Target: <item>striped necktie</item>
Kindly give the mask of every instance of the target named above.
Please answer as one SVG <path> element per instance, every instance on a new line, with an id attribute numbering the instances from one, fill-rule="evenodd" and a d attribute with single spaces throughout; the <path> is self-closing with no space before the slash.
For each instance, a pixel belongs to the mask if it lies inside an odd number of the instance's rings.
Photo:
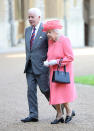
<path id="1" fill-rule="evenodd" d="M 33 29 L 30 42 L 30 50 L 32 48 L 32 44 L 34 40 L 35 34 L 35 30 L 36 30 L 34 26 Z"/>

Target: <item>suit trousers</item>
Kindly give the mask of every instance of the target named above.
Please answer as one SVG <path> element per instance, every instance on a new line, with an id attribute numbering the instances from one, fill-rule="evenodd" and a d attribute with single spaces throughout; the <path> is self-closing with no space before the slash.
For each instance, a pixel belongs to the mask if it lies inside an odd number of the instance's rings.
<path id="1" fill-rule="evenodd" d="M 39 86 L 40 90 L 45 96 L 47 99 L 48 101 L 49 99 L 50 94 L 49 83 L 49 73 L 43 73 L 39 75 L 37 75 L 33 73 L 26 73 L 27 83 L 28 87 L 27 91 L 27 95 L 29 108 L 29 116 L 34 118 L 38 119 L 38 110 L 37 95 L 37 84 Z"/>

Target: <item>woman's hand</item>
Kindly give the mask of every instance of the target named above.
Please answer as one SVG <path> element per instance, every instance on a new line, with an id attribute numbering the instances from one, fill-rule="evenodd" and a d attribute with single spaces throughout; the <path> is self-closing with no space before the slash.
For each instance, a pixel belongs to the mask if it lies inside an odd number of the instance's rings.
<path id="1" fill-rule="evenodd" d="M 49 65 L 56 65 L 57 64 L 57 60 L 50 60 L 49 63 Z"/>
<path id="2" fill-rule="evenodd" d="M 47 61 L 48 60 L 44 61 L 44 66 L 48 67 L 49 66 L 49 62 Z"/>
<path id="3" fill-rule="evenodd" d="M 50 66 L 55 65 L 57 64 L 57 60 L 51 60 L 49 61 L 44 61 L 44 66 L 48 66 L 46 67 Z"/>

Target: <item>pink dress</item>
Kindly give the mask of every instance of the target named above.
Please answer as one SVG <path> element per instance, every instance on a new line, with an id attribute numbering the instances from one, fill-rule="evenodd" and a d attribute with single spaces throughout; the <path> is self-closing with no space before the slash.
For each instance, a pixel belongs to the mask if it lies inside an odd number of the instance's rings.
<path id="1" fill-rule="evenodd" d="M 71 45 L 70 40 L 66 37 L 62 35 L 56 42 L 54 42 L 50 40 L 49 39 L 48 46 L 47 60 L 60 60 L 60 58 L 63 58 L 61 70 L 64 71 L 63 66 L 66 65 L 66 71 L 69 72 L 70 76 L 70 82 L 71 80 L 70 84 L 64 84 L 52 82 L 52 77 L 54 69 L 55 70 L 57 70 L 57 65 L 52 66 L 48 67 L 50 68 L 50 104 L 54 105 L 59 104 L 71 102 L 75 100 L 77 96 L 76 93 L 75 87 L 74 86 L 74 82 L 73 69 L 72 62 L 74 59 L 74 58 Z"/>

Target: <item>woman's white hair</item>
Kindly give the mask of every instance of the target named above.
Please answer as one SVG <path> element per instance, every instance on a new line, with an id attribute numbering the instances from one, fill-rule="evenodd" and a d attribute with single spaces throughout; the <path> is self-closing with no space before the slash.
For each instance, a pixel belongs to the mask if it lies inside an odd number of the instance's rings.
<path id="1" fill-rule="evenodd" d="M 53 31 L 57 33 L 58 37 L 62 35 L 62 30 L 60 29 L 53 29 Z"/>
<path id="2" fill-rule="evenodd" d="M 31 8 L 28 10 L 28 14 L 31 13 L 33 13 L 37 16 L 41 16 L 41 12 L 39 8 Z"/>

